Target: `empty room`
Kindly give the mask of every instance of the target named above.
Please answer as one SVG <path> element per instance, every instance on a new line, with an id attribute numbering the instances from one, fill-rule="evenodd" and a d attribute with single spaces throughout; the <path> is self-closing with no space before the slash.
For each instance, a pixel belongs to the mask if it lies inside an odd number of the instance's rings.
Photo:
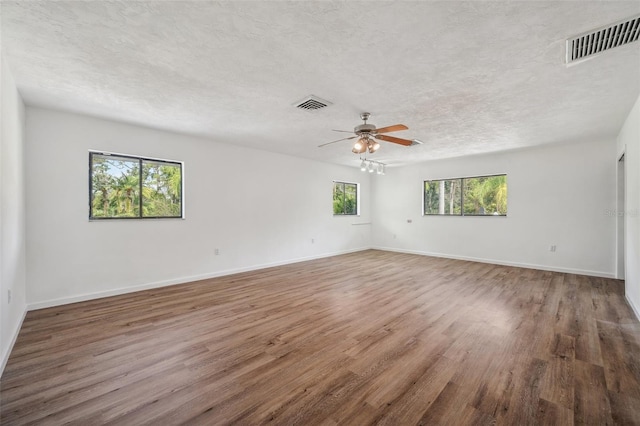
<path id="1" fill-rule="evenodd" d="M 595 425 L 640 423 L 640 1 L 128 1 L 0 1 L 0 424 L 226 425 L 366 425 Z"/>

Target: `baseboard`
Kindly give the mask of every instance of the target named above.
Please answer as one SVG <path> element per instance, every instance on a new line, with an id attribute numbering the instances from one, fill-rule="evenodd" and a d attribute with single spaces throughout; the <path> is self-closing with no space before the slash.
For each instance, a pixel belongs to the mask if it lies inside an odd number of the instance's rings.
<path id="1" fill-rule="evenodd" d="M 613 273 L 597 271 L 585 270 L 552 266 L 505 261 L 493 259 L 480 258 L 447 254 L 402 249 L 387 247 L 374 246 L 373 249 L 395 252 L 443 258 L 469 261 L 507 266 L 511 266 L 532 269 L 575 274 L 606 278 L 615 278 L 615 274 Z"/>
<path id="2" fill-rule="evenodd" d="M 632 301 L 629 297 L 628 294 L 625 294 L 625 299 L 626 297 L 627 302 L 631 308 L 635 315 L 638 321 L 640 321 L 640 310 Z"/>
<path id="3" fill-rule="evenodd" d="M 2 359 L 0 361 L 0 378 L 2 376 L 10 355 L 14 346 L 18 336 L 27 313 L 28 309 L 25 305 L 25 308 L 20 319 L 16 325 L 15 329 L 13 331 L 11 340 L 6 350 L 2 355 Z"/>
<path id="4" fill-rule="evenodd" d="M 254 265 L 247 267 L 218 271 L 211 273 L 190 276 L 186 276 L 175 278 L 168 280 L 159 281 L 115 289 L 106 291 L 89 293 L 79 295 L 47 300 L 28 304 L 26 309 L 29 311 L 74 303 L 146 290 L 208 279 L 240 273 L 312 260 L 367 250 L 372 247 L 364 247 L 362 248 L 352 249 L 292 259 L 276 262 Z"/>
<path id="5" fill-rule="evenodd" d="M 444 258 L 525 268 L 608 278 L 615 278 L 615 274 L 595 271 L 555 267 L 550 266 L 472 257 L 394 248 L 377 246 L 351 249 L 292 259 L 284 261 L 254 265 L 247 267 L 218 271 L 211 273 L 176 278 L 105 291 L 47 300 L 28 304 L 27 311 L 46 308 L 124 294 L 207 279 L 240 273 L 323 258 L 362 251 L 371 249 Z M 638 316 L 638 311 L 632 303 L 633 310 Z"/>

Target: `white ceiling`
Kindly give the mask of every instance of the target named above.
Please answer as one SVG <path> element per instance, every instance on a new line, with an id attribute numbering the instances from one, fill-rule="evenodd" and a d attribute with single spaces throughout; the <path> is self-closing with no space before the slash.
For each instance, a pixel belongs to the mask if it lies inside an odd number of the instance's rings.
<path id="1" fill-rule="evenodd" d="M 26 103 L 110 118 L 147 126 L 209 137 L 213 140 L 341 164 L 356 165 L 358 156 L 351 153 L 349 140 L 318 149 L 317 145 L 342 137 L 330 129 L 349 130 L 360 123 L 359 112 L 372 112 L 370 122 L 380 127 L 401 122 L 410 128 L 392 135 L 425 141 L 423 146 L 405 147 L 386 143 L 372 158 L 394 165 L 441 158 L 545 144 L 615 136 L 640 91 L 640 43 L 632 43 L 572 67 L 564 66 L 565 38 L 640 13 L 640 1 L 620 2 L 509 2 L 282 2 L 136 1 L 114 2 L 2 2 L 2 48 Z M 334 105 L 315 112 L 297 110 L 291 105 L 310 93 L 330 101 Z"/>

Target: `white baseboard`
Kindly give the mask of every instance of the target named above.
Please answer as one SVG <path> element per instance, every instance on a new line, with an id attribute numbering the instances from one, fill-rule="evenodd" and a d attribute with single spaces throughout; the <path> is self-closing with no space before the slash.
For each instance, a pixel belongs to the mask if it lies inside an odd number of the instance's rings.
<path id="1" fill-rule="evenodd" d="M 435 257 L 469 261 L 507 266 L 511 266 L 524 268 L 566 273 L 599 277 L 606 278 L 615 278 L 615 274 L 608 272 L 585 270 L 552 266 L 515 262 L 506 261 L 491 259 L 462 256 L 448 254 L 428 252 L 413 250 L 409 250 L 387 247 L 375 247 L 374 245 L 373 249 L 395 252 Z"/>
<path id="2" fill-rule="evenodd" d="M 46 308 L 95 299 L 125 294 L 145 290 L 180 284 L 224 276 L 278 266 L 329 257 L 344 254 L 352 253 L 370 249 L 371 247 L 360 248 L 340 251 L 311 256 L 296 258 L 284 261 L 274 262 L 233 269 L 224 270 L 211 273 L 190 276 L 186 276 L 175 278 L 168 280 L 159 281 L 115 289 L 106 291 L 89 293 L 47 300 L 28 304 L 27 309 L 28 311 Z"/>
<path id="3" fill-rule="evenodd" d="M 633 302 L 628 296 L 629 295 L 625 294 L 625 299 L 626 297 L 627 302 L 632 309 L 632 310 L 639 322 L 640 320 L 640 310 Z"/>
<path id="4" fill-rule="evenodd" d="M 607 278 L 615 278 L 615 274 L 606 272 L 576 269 L 498 260 L 420 251 L 377 246 L 379 247 L 365 247 L 291 259 L 284 261 L 261 264 L 241 268 L 231 269 L 205 274 L 187 276 L 137 285 L 100 292 L 96 292 L 42 301 L 28 304 L 27 311 L 57 306 L 140 291 L 224 276 L 278 266 L 362 251 L 372 249 L 395 252 L 461 260 L 517 267 L 600 277 Z M 632 305 L 637 315 L 637 309 Z"/>
<path id="5" fill-rule="evenodd" d="M 17 323 L 13 331 L 12 335 L 11 340 L 6 350 L 2 355 L 2 359 L 0 361 L 0 377 L 2 376 L 10 355 L 14 346 L 20 331 L 28 310 L 26 306 L 22 314 L 20 319 Z"/>

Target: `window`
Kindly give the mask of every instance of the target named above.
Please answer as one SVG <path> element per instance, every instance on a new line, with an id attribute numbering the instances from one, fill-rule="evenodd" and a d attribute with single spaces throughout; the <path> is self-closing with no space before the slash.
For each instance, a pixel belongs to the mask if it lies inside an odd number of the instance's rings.
<path id="1" fill-rule="evenodd" d="M 115 219 L 176 218 L 183 218 L 182 175 L 182 163 L 176 162 L 114 154 L 89 152 L 89 159 L 90 177 L 89 181 L 90 211 L 90 219 Z"/>
<path id="2" fill-rule="evenodd" d="M 333 215 L 358 215 L 358 184 L 341 182 L 334 182 L 333 191 Z"/>
<path id="3" fill-rule="evenodd" d="M 430 215 L 434 214 L 447 215 L 460 215 L 461 197 L 461 179 L 451 179 L 447 180 L 425 181 L 424 196 L 424 213 Z"/>
<path id="4" fill-rule="evenodd" d="M 425 181 L 423 197 L 424 204 L 423 209 L 424 215 L 504 216 L 507 214 L 507 179 L 506 175 L 491 176 Z"/>
<path id="5" fill-rule="evenodd" d="M 491 215 L 504 216 L 507 212 L 507 184 L 506 175 L 498 175 L 500 176 L 476 177 L 463 179 L 463 197 L 464 215 Z"/>

